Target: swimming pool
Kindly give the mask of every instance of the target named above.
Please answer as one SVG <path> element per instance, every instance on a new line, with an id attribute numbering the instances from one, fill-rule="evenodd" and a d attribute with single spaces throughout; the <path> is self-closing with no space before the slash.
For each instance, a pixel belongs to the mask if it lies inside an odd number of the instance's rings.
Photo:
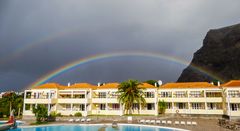
<path id="1" fill-rule="evenodd" d="M 25 122 L 20 121 L 16 121 L 18 126 L 23 124 Z M 3 124 L 7 122 L 8 121 L 0 121 L 0 124 Z"/>
<path id="2" fill-rule="evenodd" d="M 9 131 L 185 131 L 187 130 L 172 128 L 162 127 L 150 126 L 132 125 L 120 124 L 119 123 L 118 128 L 111 128 L 113 127 L 109 124 L 105 125 L 101 125 L 97 124 L 99 125 L 62 125 L 48 126 L 30 127 L 19 128 L 11 130 Z"/>

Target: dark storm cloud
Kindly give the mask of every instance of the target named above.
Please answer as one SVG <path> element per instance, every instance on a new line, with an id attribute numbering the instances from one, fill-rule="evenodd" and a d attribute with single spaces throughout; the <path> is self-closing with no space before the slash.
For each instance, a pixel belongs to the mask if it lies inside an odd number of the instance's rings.
<path id="1" fill-rule="evenodd" d="M 240 2 L 235 0 L 226 1 L 222 0 L 194 0 L 196 1 L 184 0 L 180 1 L 174 0 L 153 0 L 141 1 L 137 0 L 133 1 L 125 0 L 118 1 L 106 0 L 95 0 L 91 1 L 87 0 L 43 0 L 39 1 L 35 0 L 2 0 L 0 3 L 0 66 L 0 90 L 7 90 L 22 89 L 32 82 L 49 72 L 75 60 L 92 55 L 112 52 L 131 51 L 157 52 L 167 55 L 181 58 L 187 61 L 190 61 L 194 52 L 201 47 L 203 38 L 208 30 L 212 28 L 217 28 L 238 23 L 240 19 L 239 14 L 240 10 L 239 6 Z M 138 57 L 130 58 L 124 57 L 125 62 L 117 59 L 112 59 L 109 61 L 100 61 L 97 63 L 87 64 L 51 80 L 62 83 L 83 81 L 95 83 L 98 81 L 121 81 L 130 78 L 135 78 L 140 80 L 151 79 L 163 79 L 165 82 L 170 81 L 175 81 L 183 68 L 187 65 L 178 64 L 168 61 L 160 59 L 142 59 Z M 49 36 L 53 38 L 46 41 L 42 41 Z M 36 44 L 30 48 L 25 48 L 34 43 Z M 19 50 L 23 50 L 18 53 L 15 52 Z"/>

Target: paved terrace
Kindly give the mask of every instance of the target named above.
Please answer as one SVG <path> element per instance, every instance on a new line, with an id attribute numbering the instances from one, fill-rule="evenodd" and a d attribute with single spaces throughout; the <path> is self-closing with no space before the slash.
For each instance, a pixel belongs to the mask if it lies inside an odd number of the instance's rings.
<path id="1" fill-rule="evenodd" d="M 163 117 L 149 116 L 135 116 L 131 117 L 134 119 L 132 121 L 128 121 L 127 118 L 129 116 L 120 116 L 122 117 L 116 116 L 89 116 L 86 118 L 91 118 L 91 122 L 80 122 L 82 121 L 76 122 L 70 122 L 67 120 L 74 119 L 74 120 L 84 118 L 86 117 L 57 117 L 58 121 L 49 123 L 50 125 L 55 124 L 88 124 L 111 123 L 115 120 L 118 124 L 119 123 L 138 124 L 143 125 L 143 124 L 138 122 L 143 119 L 146 120 L 161 120 L 172 121 L 172 124 L 144 124 L 145 125 L 150 125 L 167 127 L 171 127 L 185 129 L 193 131 L 231 131 L 231 130 L 221 127 L 218 124 L 218 118 L 211 117 L 177 117 L 167 116 Z M 192 125 L 180 125 L 182 124 L 176 125 L 173 123 L 176 121 L 185 121 L 185 122 L 189 121 L 193 121 L 197 122 L 197 125 L 196 126 Z M 30 125 L 33 121 L 29 119 L 30 120 L 24 120 L 27 122 L 23 125 L 26 126 Z"/>

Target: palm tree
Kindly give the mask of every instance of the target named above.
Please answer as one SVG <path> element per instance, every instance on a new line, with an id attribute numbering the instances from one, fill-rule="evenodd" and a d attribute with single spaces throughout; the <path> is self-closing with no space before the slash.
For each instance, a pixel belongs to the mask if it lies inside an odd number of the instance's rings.
<path id="1" fill-rule="evenodd" d="M 226 104 L 227 100 L 226 101 L 227 98 L 226 93 L 226 89 L 222 87 L 219 88 L 221 88 L 222 96 L 222 104 L 223 112 L 226 116 L 227 114 L 227 108 Z"/>
<path id="2" fill-rule="evenodd" d="M 167 103 L 163 100 L 161 100 L 163 101 L 159 100 L 158 105 L 158 110 L 160 114 L 164 114 L 167 107 Z"/>
<path id="3" fill-rule="evenodd" d="M 143 88 L 140 87 L 141 83 L 140 83 L 136 80 L 128 80 L 123 82 L 119 85 L 117 93 L 119 94 L 118 99 L 120 104 L 123 104 L 124 108 L 124 113 L 126 110 L 126 114 L 132 114 L 133 108 L 133 104 L 135 103 L 139 104 L 140 107 L 142 103 L 144 106 L 146 103 L 145 98 L 144 100 L 144 95 Z M 138 109 L 139 111 L 139 108 Z"/>
<path id="4" fill-rule="evenodd" d="M 6 103 L 9 103 L 9 112 L 13 111 L 12 110 L 13 104 L 17 96 L 15 93 L 12 92 L 4 94 L 4 97 L 3 98 Z"/>
<path id="5" fill-rule="evenodd" d="M 21 112 L 22 107 L 23 109 L 23 97 L 21 94 L 19 97 L 18 95 L 15 101 L 16 108 L 18 109 L 18 117 L 19 119 Z"/>

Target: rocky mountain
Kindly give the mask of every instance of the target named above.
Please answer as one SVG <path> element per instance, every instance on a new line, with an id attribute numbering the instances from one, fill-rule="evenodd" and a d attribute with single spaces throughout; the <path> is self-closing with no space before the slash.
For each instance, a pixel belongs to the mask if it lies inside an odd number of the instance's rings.
<path id="1" fill-rule="evenodd" d="M 196 52 L 195 51 L 194 56 L 189 66 L 185 69 L 183 71 L 177 81 L 180 82 L 203 81 L 215 81 L 213 80 L 228 81 L 234 79 L 240 79 L 240 24 L 236 24 L 238 25 L 235 25 L 218 29 L 211 29 L 207 34 L 203 42 L 203 46 Z"/>

